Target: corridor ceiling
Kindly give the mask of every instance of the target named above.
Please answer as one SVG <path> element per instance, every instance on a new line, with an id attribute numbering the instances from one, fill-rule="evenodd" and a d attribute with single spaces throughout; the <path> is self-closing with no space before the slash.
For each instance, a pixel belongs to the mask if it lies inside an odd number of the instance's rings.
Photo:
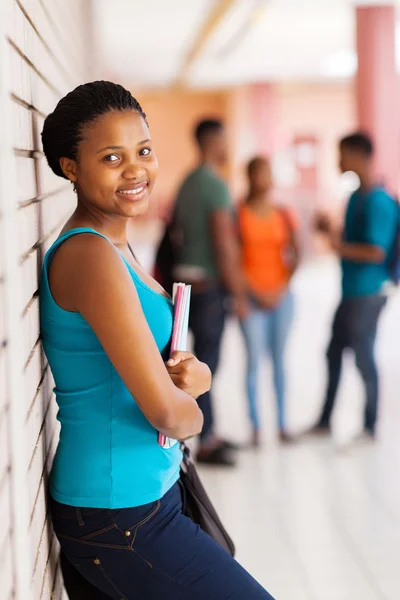
<path id="1" fill-rule="evenodd" d="M 259 81 L 317 81 L 346 79 L 354 75 L 357 65 L 355 50 L 355 4 L 391 4 L 386 0 L 363 1 L 347 0 L 112 0 L 93 0 L 93 26 L 96 59 L 94 70 L 96 77 L 111 78 L 136 87 L 158 89 L 179 84 L 191 87 L 221 87 Z"/>

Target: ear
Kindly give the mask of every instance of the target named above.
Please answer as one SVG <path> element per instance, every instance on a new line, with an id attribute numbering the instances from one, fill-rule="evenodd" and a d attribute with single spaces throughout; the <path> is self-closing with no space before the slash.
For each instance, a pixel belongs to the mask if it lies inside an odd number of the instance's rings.
<path id="1" fill-rule="evenodd" d="M 64 174 L 71 182 L 75 183 L 77 180 L 77 164 L 75 160 L 69 158 L 63 157 L 61 158 L 60 159 L 60 166 Z"/>

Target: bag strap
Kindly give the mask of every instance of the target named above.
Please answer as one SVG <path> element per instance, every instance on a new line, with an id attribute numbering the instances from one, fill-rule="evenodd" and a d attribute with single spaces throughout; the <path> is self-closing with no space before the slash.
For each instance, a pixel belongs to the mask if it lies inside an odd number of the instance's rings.
<path id="1" fill-rule="evenodd" d="M 133 250 L 129 242 L 128 243 L 128 248 L 135 261 L 138 262 L 134 252 L 133 251 Z"/>
<path id="2" fill-rule="evenodd" d="M 194 462 L 192 457 L 191 452 L 189 448 L 184 441 L 180 442 L 180 448 L 183 454 L 184 460 L 186 460 L 193 463 Z"/>
<path id="3" fill-rule="evenodd" d="M 365 242 L 364 238 L 366 227 L 366 210 L 365 206 L 366 202 L 365 201 L 366 199 L 361 193 L 354 212 L 356 221 L 356 229 L 357 235 L 361 237 L 361 239 Z"/>
<path id="4" fill-rule="evenodd" d="M 295 231 L 292 220 L 291 219 L 288 211 L 286 207 L 280 206 L 276 208 L 278 209 L 277 210 L 282 219 L 289 234 L 289 241 L 292 246 L 295 246 Z"/>

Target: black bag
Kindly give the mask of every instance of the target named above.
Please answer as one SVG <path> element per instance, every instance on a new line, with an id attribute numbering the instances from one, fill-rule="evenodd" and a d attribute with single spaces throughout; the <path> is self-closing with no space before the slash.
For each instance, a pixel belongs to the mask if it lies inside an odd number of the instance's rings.
<path id="1" fill-rule="evenodd" d="M 174 268 L 178 262 L 180 254 L 182 242 L 182 233 L 176 223 L 175 215 L 172 220 L 166 227 L 156 252 L 154 274 L 154 278 L 171 296 L 174 282 Z"/>
<path id="2" fill-rule="evenodd" d="M 398 197 L 391 196 L 392 200 L 396 205 L 396 233 L 389 251 L 388 256 L 390 279 L 393 284 L 397 286 L 400 286 L 400 205 Z M 367 228 L 366 219 L 367 219 L 366 208 L 365 209 L 366 204 L 364 200 L 360 201 L 360 198 L 356 210 L 356 217 L 359 228 L 357 233 L 361 242 L 368 243 L 368 241 L 365 237 L 365 232 Z"/>
<path id="3" fill-rule="evenodd" d="M 184 514 L 195 523 L 206 533 L 228 552 L 233 557 L 235 554 L 235 547 L 233 542 L 223 525 L 202 484 L 191 456 L 190 450 L 185 444 L 181 444 L 181 448 L 183 452 L 183 460 L 181 466 L 181 482 L 185 491 L 185 501 Z"/>

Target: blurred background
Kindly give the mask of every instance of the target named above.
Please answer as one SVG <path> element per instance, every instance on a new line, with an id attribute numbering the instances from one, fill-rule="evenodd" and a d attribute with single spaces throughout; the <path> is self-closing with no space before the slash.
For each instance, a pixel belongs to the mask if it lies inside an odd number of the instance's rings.
<path id="1" fill-rule="evenodd" d="M 270 156 L 278 198 L 299 213 L 304 261 L 294 283 L 297 319 L 290 339 L 288 413 L 290 428 L 299 432 L 313 421 L 321 404 L 325 378 L 325 352 L 333 310 L 340 294 L 338 265 L 311 230 L 312 217 L 319 208 L 340 220 L 346 200 L 359 183 L 354 173 L 340 175 L 337 165 L 337 140 L 359 126 L 375 137 L 377 177 L 393 192 L 398 192 L 400 159 L 399 81 L 400 59 L 400 2 L 340 0 L 1 0 L 0 15 L 0 571 L 0 600 L 65 598 L 57 561 L 58 547 L 48 522 L 45 503 L 46 479 L 58 438 L 52 379 L 40 345 L 38 311 L 38 272 L 44 255 L 75 205 L 71 186 L 51 173 L 42 154 L 40 135 L 44 119 L 61 97 L 80 83 L 101 78 L 121 83 L 139 99 L 147 115 L 161 170 L 149 214 L 131 227 L 131 242 L 145 266 L 151 268 L 164 217 L 169 214 L 180 181 L 198 160 L 191 130 L 205 116 L 224 120 L 229 138 L 229 157 L 225 174 L 234 202 L 244 197 L 244 164 L 257 153 Z M 398 344 L 400 332 L 400 303 L 396 293 L 385 313 L 379 339 L 379 361 L 382 371 L 382 409 L 380 445 L 343 451 L 336 443 L 360 427 L 362 392 L 357 374 L 345 371 L 332 441 L 309 441 L 284 449 L 275 444 L 274 411 L 268 368 L 263 375 L 262 407 L 267 441 L 261 452 L 243 451 L 237 468 L 229 472 L 202 469 L 204 481 L 238 547 L 238 558 L 278 600 L 398 600 L 400 596 L 400 443 Z M 222 366 L 216 379 L 217 413 L 220 432 L 245 442 L 244 349 L 235 320 L 226 329 Z"/>

